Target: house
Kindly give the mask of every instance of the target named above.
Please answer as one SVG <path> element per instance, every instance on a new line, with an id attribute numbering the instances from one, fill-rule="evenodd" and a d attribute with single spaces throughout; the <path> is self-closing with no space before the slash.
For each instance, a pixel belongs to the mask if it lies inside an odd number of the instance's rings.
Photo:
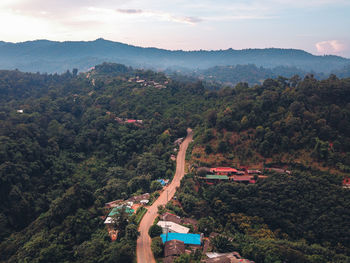
<path id="1" fill-rule="evenodd" d="M 116 216 L 114 215 L 119 214 L 122 209 L 125 209 L 125 211 L 128 215 L 132 215 L 135 211 L 135 210 L 128 206 L 123 205 L 119 205 L 119 206 L 114 207 L 108 215 L 105 221 L 104 220 L 104 224 L 112 224 L 114 223 L 114 219 L 113 216 Z"/>
<path id="2" fill-rule="evenodd" d="M 250 183 L 252 183 L 253 184 L 257 182 L 255 181 L 253 176 L 242 176 L 234 175 L 230 177 L 230 181 L 231 180 L 235 182 Z"/>
<path id="3" fill-rule="evenodd" d="M 162 186 L 164 186 L 168 184 L 169 182 L 169 180 L 168 179 L 164 180 L 166 179 L 157 179 L 157 181 L 161 183 Z"/>
<path id="4" fill-rule="evenodd" d="M 124 122 L 129 123 L 135 123 L 138 121 L 133 119 L 129 119 Z"/>
<path id="5" fill-rule="evenodd" d="M 203 262 L 210 263 L 240 263 L 238 262 L 245 263 L 253 263 L 253 262 L 246 259 L 243 259 L 238 252 L 224 253 L 207 252 L 206 254 L 208 258 Z"/>
<path id="6" fill-rule="evenodd" d="M 223 181 L 228 181 L 229 179 L 230 178 L 226 175 L 213 175 L 209 174 L 204 177 L 198 177 L 201 179 L 206 180 L 204 181 L 208 184 L 212 184 L 217 183 Z"/>
<path id="7" fill-rule="evenodd" d="M 179 255 L 183 254 L 185 251 L 185 245 L 183 241 L 176 240 L 172 240 L 165 243 L 164 253 L 165 257 Z"/>
<path id="8" fill-rule="evenodd" d="M 195 234 L 173 233 L 170 233 L 166 234 L 162 234 L 160 235 L 162 239 L 163 243 L 165 243 L 172 240 L 178 240 L 184 242 L 185 245 L 189 245 L 200 246 L 202 242 L 202 234 Z"/>
<path id="9" fill-rule="evenodd" d="M 164 214 L 160 216 L 160 219 L 164 221 L 169 221 L 179 224 L 183 223 L 182 222 L 182 221 L 180 217 L 170 213 L 167 212 L 165 213 Z"/>
<path id="10" fill-rule="evenodd" d="M 226 175 L 206 175 L 204 178 L 207 180 L 229 180 L 229 177 Z"/>
<path id="11" fill-rule="evenodd" d="M 162 227 L 163 233 L 163 234 L 170 233 L 187 233 L 191 230 L 190 229 L 179 224 L 169 221 L 160 221 L 156 224 L 161 227 Z"/>
<path id="12" fill-rule="evenodd" d="M 342 182 L 343 188 L 345 188 L 350 189 L 350 177 L 345 178 L 343 180 L 343 184 Z"/>
<path id="13" fill-rule="evenodd" d="M 280 168 L 265 168 L 265 170 L 270 171 L 271 171 L 281 174 L 286 174 L 284 173 L 288 174 L 291 174 L 291 171 Z"/>
<path id="14" fill-rule="evenodd" d="M 149 203 L 149 200 L 147 199 L 143 199 L 145 200 L 141 200 L 140 203 L 140 204 L 145 205 Z"/>
<path id="15" fill-rule="evenodd" d="M 128 201 L 135 202 L 133 203 L 141 202 L 141 200 L 149 200 L 150 198 L 150 194 L 148 193 L 144 193 L 144 194 L 136 196 L 134 196 L 128 199 Z"/>
<path id="16" fill-rule="evenodd" d="M 214 173 L 218 175 L 228 175 L 235 174 L 237 173 L 237 169 L 236 169 L 229 167 L 215 167 L 217 168 L 212 168 L 211 167 L 210 172 Z"/>
<path id="17" fill-rule="evenodd" d="M 127 206 L 119 205 L 121 206 L 114 207 L 110 213 L 107 215 L 110 217 L 115 216 L 113 215 L 119 214 L 122 209 L 125 209 L 125 212 L 130 215 L 132 215 L 135 211 L 131 207 Z"/>
<path id="18" fill-rule="evenodd" d="M 21 109 L 17 110 L 17 113 L 21 113 L 25 112 Z"/>
<path id="19" fill-rule="evenodd" d="M 256 175 L 254 174 L 259 175 L 263 173 L 259 170 L 247 170 L 247 173 L 251 175 Z"/>
<path id="20" fill-rule="evenodd" d="M 113 208 L 117 206 L 124 201 L 121 199 L 113 201 L 106 203 L 105 202 L 105 207 L 108 208 Z"/>

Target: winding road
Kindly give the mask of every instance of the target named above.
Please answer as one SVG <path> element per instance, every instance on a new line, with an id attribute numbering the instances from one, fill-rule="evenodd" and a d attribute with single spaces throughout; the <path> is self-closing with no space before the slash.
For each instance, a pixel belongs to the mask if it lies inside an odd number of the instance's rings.
<path id="1" fill-rule="evenodd" d="M 188 128 L 186 137 L 180 146 L 176 161 L 176 172 L 172 181 L 168 186 L 164 187 L 164 191 L 160 195 L 156 201 L 148 208 L 148 212 L 144 216 L 140 223 L 139 227 L 140 235 L 137 241 L 137 251 L 136 249 L 138 263 L 156 263 L 155 259 L 151 250 L 151 239 L 148 232 L 158 214 L 158 205 L 165 205 L 174 195 L 176 191 L 176 188 L 180 186 L 180 182 L 183 177 L 185 173 L 185 161 L 186 151 L 189 144 L 192 140 L 193 136 L 192 130 Z"/>

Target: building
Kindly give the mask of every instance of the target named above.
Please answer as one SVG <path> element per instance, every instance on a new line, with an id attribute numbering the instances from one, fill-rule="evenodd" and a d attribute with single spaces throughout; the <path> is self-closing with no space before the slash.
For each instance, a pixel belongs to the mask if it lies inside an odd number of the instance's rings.
<path id="1" fill-rule="evenodd" d="M 173 256 L 177 256 L 183 254 L 185 251 L 185 245 L 183 241 L 177 240 L 172 240 L 165 243 L 164 252 L 165 257 Z"/>
<path id="2" fill-rule="evenodd" d="M 203 262 L 210 263 L 253 263 L 253 262 L 246 259 L 243 259 L 238 252 L 225 253 L 221 253 L 209 252 L 210 253 L 206 253 L 206 254 L 208 258 Z"/>
<path id="3" fill-rule="evenodd" d="M 204 177 L 200 177 L 200 179 L 202 179 L 208 184 L 212 184 L 217 183 L 223 181 L 228 181 L 229 179 L 230 178 L 226 175 L 213 175 L 209 174 Z"/>
<path id="4" fill-rule="evenodd" d="M 124 201 L 121 199 L 120 200 L 110 201 L 112 202 L 105 203 L 105 207 L 108 208 L 113 208 L 117 206 Z"/>
<path id="5" fill-rule="evenodd" d="M 169 182 L 169 180 L 167 179 L 157 179 L 157 181 L 161 183 L 162 186 L 164 186 L 168 184 Z"/>
<path id="6" fill-rule="evenodd" d="M 173 222 L 169 221 L 160 221 L 156 224 L 161 227 L 162 227 L 163 233 L 163 234 L 170 233 L 187 233 L 191 230 L 188 228 Z"/>
<path id="7" fill-rule="evenodd" d="M 185 253 L 185 246 L 184 242 L 177 240 L 172 240 L 165 243 L 164 251 L 164 255 L 165 257 L 163 261 L 163 263 L 173 263 L 177 256 L 181 256 L 180 255 Z"/>
<path id="8" fill-rule="evenodd" d="M 289 174 L 290 176 L 291 172 L 291 171 L 280 168 L 265 168 L 265 170 L 275 172 L 279 174 Z"/>
<path id="9" fill-rule="evenodd" d="M 145 205 L 146 205 L 150 202 L 149 201 L 148 199 L 143 199 L 145 200 L 141 200 L 140 203 L 140 204 Z"/>
<path id="10" fill-rule="evenodd" d="M 348 178 L 344 178 L 342 184 L 344 189 L 345 188 L 350 189 L 350 177 L 346 177 Z"/>
<path id="11" fill-rule="evenodd" d="M 191 245 L 200 246 L 202 242 L 202 234 L 195 234 L 173 233 L 170 233 L 166 234 L 162 234 L 160 235 L 162 239 L 163 243 L 165 243 L 172 240 L 178 240 L 184 242 L 185 245 Z"/>
<path id="12" fill-rule="evenodd" d="M 141 202 L 141 200 L 149 200 L 150 198 L 150 194 L 148 193 L 144 193 L 144 194 L 136 196 L 134 196 L 128 199 L 128 201 L 135 202 L 133 203 Z"/>
<path id="13" fill-rule="evenodd" d="M 257 182 L 255 181 L 253 176 L 241 176 L 233 175 L 235 176 L 231 176 L 230 179 L 231 180 L 235 182 L 248 183 L 246 184 L 252 183 L 250 184 L 254 184 Z"/>
<path id="14" fill-rule="evenodd" d="M 169 221 L 179 224 L 183 223 L 182 222 L 182 221 L 180 217 L 175 215 L 168 212 L 167 212 L 162 215 L 160 215 L 160 219 L 164 221 Z"/>
<path id="15" fill-rule="evenodd" d="M 218 175 L 228 175 L 235 174 L 237 173 L 237 169 L 236 169 L 229 167 L 215 167 L 217 168 L 212 168 L 211 167 L 210 172 L 214 173 Z"/>
<path id="16" fill-rule="evenodd" d="M 250 175 L 256 175 L 254 174 L 259 175 L 263 173 L 259 170 L 247 170 L 247 173 Z"/>
<path id="17" fill-rule="evenodd" d="M 128 206 L 119 205 L 119 206 L 114 207 L 108 215 L 105 221 L 104 220 L 104 224 L 111 224 L 115 223 L 114 220 L 113 216 L 120 213 L 120 211 L 124 208 L 126 213 L 129 215 L 132 215 L 135 211 L 135 210 Z"/>
<path id="18" fill-rule="evenodd" d="M 124 208 L 126 213 L 130 215 L 132 215 L 135 211 L 131 207 L 127 206 L 121 206 L 123 205 L 115 207 L 114 207 L 110 213 L 107 215 L 110 217 L 115 216 L 113 215 L 119 214 L 122 209 Z"/>

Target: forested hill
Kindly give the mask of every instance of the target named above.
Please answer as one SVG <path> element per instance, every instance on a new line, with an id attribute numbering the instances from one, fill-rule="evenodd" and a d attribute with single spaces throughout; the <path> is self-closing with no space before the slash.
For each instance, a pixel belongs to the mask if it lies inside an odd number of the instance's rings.
<path id="1" fill-rule="evenodd" d="M 131 66 L 156 69 L 177 68 L 181 67 L 191 69 L 195 69 L 199 68 L 203 69 L 216 66 L 239 65 L 254 64 L 259 67 L 261 66 L 269 68 L 280 66 L 296 67 L 306 71 L 325 72 L 329 73 L 330 71 L 342 68 L 350 63 L 349 59 L 335 56 L 315 56 L 302 50 L 288 49 L 277 49 L 273 48 L 265 49 L 226 50 L 206 51 L 172 51 L 154 48 L 144 48 L 106 40 L 102 39 L 98 39 L 94 41 L 81 42 L 57 42 L 45 40 L 30 41 L 21 43 L 0 43 L 0 69 L 18 69 L 23 71 L 38 72 L 63 72 L 68 68 L 78 68 L 80 71 L 85 70 L 97 64 L 105 61 L 121 63 Z"/>
<path id="2" fill-rule="evenodd" d="M 256 242 L 253 236 L 238 238 L 239 252 L 252 258 L 255 252 L 248 245 L 260 246 L 254 257 L 257 263 L 269 262 L 262 257 L 273 242 L 274 253 L 284 253 L 282 249 L 294 245 L 288 255 L 302 256 L 306 262 L 349 262 L 350 248 L 348 223 L 350 219 L 350 192 L 341 186 L 342 177 L 350 172 L 350 93 L 350 79 L 339 79 L 334 75 L 321 82 L 313 77 L 268 79 L 263 84 L 252 87 L 244 84 L 216 91 L 206 90 L 201 82 L 177 82 L 162 74 L 114 64 L 101 64 L 88 73 L 68 72 L 60 75 L 56 74 L 23 73 L 19 71 L 0 71 L 0 262 L 134 262 L 137 233 L 137 217 L 120 217 L 116 227 L 119 231 L 118 240 L 111 242 L 103 222 L 106 202 L 149 192 L 152 200 L 160 185 L 156 179 L 171 179 L 176 168 L 171 156 L 176 154 L 174 140 L 185 136 L 187 126 L 195 130 L 193 160 L 200 165 L 203 157 L 213 156 L 212 161 L 227 165 L 226 161 L 282 163 L 296 168 L 289 177 L 271 177 L 262 184 L 255 187 L 226 185 L 196 193 L 192 189 L 199 189 L 189 182 L 178 199 L 183 202 L 183 212 L 200 220 L 203 217 L 221 215 L 213 221 L 221 232 L 236 212 L 246 214 L 263 227 Z M 244 227 L 257 230 L 256 226 L 247 219 Z M 232 224 L 227 226 L 227 233 L 234 232 L 236 228 Z"/>

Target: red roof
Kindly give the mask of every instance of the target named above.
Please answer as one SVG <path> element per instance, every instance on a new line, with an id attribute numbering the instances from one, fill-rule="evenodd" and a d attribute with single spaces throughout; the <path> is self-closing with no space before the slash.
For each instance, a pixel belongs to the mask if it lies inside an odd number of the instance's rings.
<path id="1" fill-rule="evenodd" d="M 130 119 L 125 122 L 130 123 L 135 123 L 136 121 L 137 120 Z"/>
<path id="2" fill-rule="evenodd" d="M 343 185 L 350 185 L 350 178 L 344 178 L 343 183 Z"/>
<path id="3" fill-rule="evenodd" d="M 210 171 L 213 172 L 235 172 L 233 173 L 237 172 L 237 169 L 236 169 L 229 167 L 218 167 L 214 168 L 211 168 Z"/>
<path id="4" fill-rule="evenodd" d="M 232 177 L 234 181 L 249 181 L 253 179 L 253 177 L 251 176 L 234 176 Z"/>

